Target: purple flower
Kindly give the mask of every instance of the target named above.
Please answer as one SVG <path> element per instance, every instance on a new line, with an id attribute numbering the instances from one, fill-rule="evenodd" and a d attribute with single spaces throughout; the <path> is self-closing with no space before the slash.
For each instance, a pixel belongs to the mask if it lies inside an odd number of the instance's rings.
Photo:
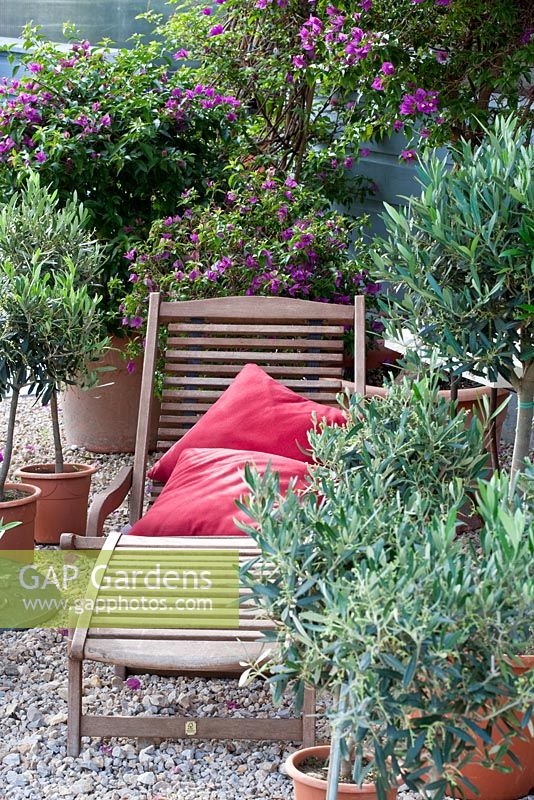
<path id="1" fill-rule="evenodd" d="M 408 162 L 412 162 L 415 160 L 416 156 L 416 151 L 412 149 L 401 150 L 401 158 Z"/>
<path id="2" fill-rule="evenodd" d="M 37 73 L 43 70 L 43 65 L 39 63 L 35 62 L 31 62 L 28 64 L 28 68 L 29 72 L 33 73 Z"/>
<path id="3" fill-rule="evenodd" d="M 125 253 L 124 257 L 126 260 L 133 261 L 135 260 L 137 254 L 137 250 L 138 249 L 134 248 Z"/>
<path id="4" fill-rule="evenodd" d="M 376 283 L 372 282 L 374 283 L 369 283 L 364 287 L 364 291 L 365 293 L 373 296 L 378 294 L 381 290 L 381 285 L 380 283 Z"/>
<path id="5" fill-rule="evenodd" d="M 211 37 L 217 36 L 223 33 L 224 31 L 224 27 L 220 24 L 216 25 L 210 29 L 208 36 Z"/>
<path id="6" fill-rule="evenodd" d="M 199 241 L 199 235 L 196 233 L 191 233 L 189 237 L 191 242 L 194 243 L 198 243 Z"/>
<path id="7" fill-rule="evenodd" d="M 390 62 L 387 62 L 387 61 L 382 64 L 381 69 L 384 75 L 392 75 L 395 73 L 395 69 L 394 65 Z"/>
<path id="8" fill-rule="evenodd" d="M 297 55 L 292 57 L 292 62 L 294 67 L 298 69 L 303 69 L 306 65 L 306 61 L 303 55 Z"/>
<path id="9" fill-rule="evenodd" d="M 361 157 L 365 157 L 369 156 L 371 151 L 370 150 L 369 148 L 363 147 L 365 148 L 360 148 L 359 152 Z"/>
<path id="10" fill-rule="evenodd" d="M 136 366 L 134 361 L 130 360 L 129 360 L 126 367 L 128 374 L 131 374 L 135 372 Z"/>
<path id="11" fill-rule="evenodd" d="M 202 10 L 202 14 L 207 16 L 211 15 L 212 11 L 213 10 L 209 7 L 207 7 Z"/>
<path id="12" fill-rule="evenodd" d="M 446 7 L 449 6 L 452 1 L 453 0 L 435 0 L 435 5 L 438 6 Z"/>
<path id="13" fill-rule="evenodd" d="M 534 34 L 534 28 L 526 28 L 522 33 L 519 41 L 521 45 L 528 45 L 530 42 Z"/>
<path id="14" fill-rule="evenodd" d="M 174 54 L 173 58 L 176 60 L 179 60 L 188 58 L 189 54 L 189 53 L 186 49 L 182 48 Z"/>
<path id="15" fill-rule="evenodd" d="M 35 153 L 35 157 L 36 161 L 40 163 L 44 163 L 47 159 L 46 153 L 42 150 L 39 150 L 39 151 Z"/>
<path id="16" fill-rule="evenodd" d="M 354 160 L 352 156 L 347 156 L 344 160 L 343 164 L 346 169 L 350 169 L 353 165 Z"/>
<path id="17" fill-rule="evenodd" d="M 129 677 L 125 682 L 125 684 L 129 689 L 136 690 L 140 688 L 141 687 L 141 683 L 139 679 L 134 677 Z"/>
<path id="18" fill-rule="evenodd" d="M 372 0 L 362 0 L 361 4 L 362 12 L 366 12 L 372 9 L 372 4 L 373 6 Z"/>
<path id="19" fill-rule="evenodd" d="M 440 63 L 445 63 L 448 59 L 448 52 L 444 50 L 437 50 L 435 53 L 435 57 L 437 62 Z"/>
<path id="20" fill-rule="evenodd" d="M 394 121 L 393 125 L 393 129 L 396 133 L 402 130 L 404 126 L 404 121 L 398 119 Z"/>
<path id="21" fill-rule="evenodd" d="M 372 88 L 378 91 L 382 91 L 384 90 L 383 79 L 382 77 L 378 76 L 376 76 L 371 84 Z"/>
<path id="22" fill-rule="evenodd" d="M 137 315 L 136 316 L 129 318 L 129 319 L 128 323 L 131 328 L 137 328 L 141 327 L 143 323 L 143 319 L 141 316 Z"/>
<path id="23" fill-rule="evenodd" d="M 261 184 L 261 188 L 269 190 L 271 190 L 276 188 L 276 183 L 273 179 L 268 179 Z"/>
<path id="24" fill-rule="evenodd" d="M 3 456 L 3 452 L 1 450 L 0 453 L 0 463 L 3 462 L 4 458 Z"/>
<path id="25" fill-rule="evenodd" d="M 424 139 L 428 138 L 430 134 L 430 130 L 428 128 L 424 127 L 425 128 L 421 128 L 419 132 L 419 136 Z"/>
<path id="26" fill-rule="evenodd" d="M 109 114 L 108 113 L 104 115 L 103 115 L 100 120 L 100 124 L 103 126 L 110 126 L 111 124 L 111 118 Z"/>
<path id="27" fill-rule="evenodd" d="M 132 283 L 137 283 L 139 280 L 139 275 L 135 273 L 131 273 L 128 280 Z"/>

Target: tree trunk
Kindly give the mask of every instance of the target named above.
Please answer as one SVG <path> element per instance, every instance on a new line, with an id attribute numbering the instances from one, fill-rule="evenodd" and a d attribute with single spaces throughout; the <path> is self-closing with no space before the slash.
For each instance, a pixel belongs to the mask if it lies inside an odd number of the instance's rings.
<path id="1" fill-rule="evenodd" d="M 530 449 L 530 441 L 532 430 L 532 426 L 534 407 L 534 362 L 530 362 L 524 366 L 526 367 L 518 387 L 517 396 L 518 400 L 517 419 L 512 465 L 512 479 L 519 473 L 524 470 L 524 460 L 528 456 Z"/>
<path id="2" fill-rule="evenodd" d="M 13 448 L 14 431 L 19 397 L 19 388 L 13 389 L 10 405 L 10 408 L 2 463 L 0 469 L 0 502 L 4 501 L 4 488 L 10 466 L 12 456 Z"/>
<path id="3" fill-rule="evenodd" d="M 64 466 L 59 421 L 57 399 L 57 392 L 54 388 L 50 401 L 50 408 L 52 424 L 55 458 L 55 474 L 61 474 L 64 470 Z"/>

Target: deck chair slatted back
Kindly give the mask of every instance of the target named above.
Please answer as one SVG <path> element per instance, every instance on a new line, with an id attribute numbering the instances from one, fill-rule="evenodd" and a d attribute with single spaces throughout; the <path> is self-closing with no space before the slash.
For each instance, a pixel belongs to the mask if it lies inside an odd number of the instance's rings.
<path id="1" fill-rule="evenodd" d="M 158 451 L 164 452 L 184 435 L 222 394 L 246 363 L 256 363 L 274 378 L 307 398 L 324 404 L 335 405 L 341 384 L 347 330 L 354 331 L 355 375 L 358 391 L 364 392 L 363 357 L 365 315 L 363 298 L 357 298 L 354 306 L 328 304 L 288 298 L 254 297 L 234 297 L 189 301 L 177 303 L 162 302 L 155 293 L 150 299 L 141 402 L 141 407 L 149 408 L 153 393 L 154 370 L 158 357 L 158 332 L 163 325 L 168 332 L 164 356 L 162 403 L 158 426 Z M 134 522 L 141 516 L 144 494 L 144 481 L 149 433 L 147 421 L 149 414 L 139 422 L 130 510 L 130 522 Z M 162 486 L 154 485 L 151 491 L 151 502 L 158 496 Z"/>

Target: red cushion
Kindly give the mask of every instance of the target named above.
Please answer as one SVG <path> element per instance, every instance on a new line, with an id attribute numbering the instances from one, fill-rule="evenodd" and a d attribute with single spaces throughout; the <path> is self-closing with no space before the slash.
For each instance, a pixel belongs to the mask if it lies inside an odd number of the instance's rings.
<path id="1" fill-rule="evenodd" d="M 345 418 L 341 409 L 310 401 L 271 378 L 265 371 L 255 364 L 248 364 L 240 372 L 222 395 L 187 433 L 166 452 L 147 474 L 151 479 L 163 483 L 168 480 L 181 453 L 188 448 L 228 448 L 236 450 L 254 450 L 309 462 L 311 458 L 303 453 L 300 448 L 309 448 L 307 433 L 313 426 L 312 415 L 315 411 L 318 422 L 325 418 L 329 424 L 344 424 Z"/>
<path id="2" fill-rule="evenodd" d="M 305 478 L 308 473 L 308 465 L 300 461 L 262 452 L 207 448 L 193 448 L 183 452 L 166 485 L 155 503 L 141 519 L 129 531 L 130 535 L 153 536 L 237 536 L 245 534 L 234 524 L 233 518 L 249 522 L 249 518 L 235 505 L 235 500 L 249 491 L 243 477 L 244 466 L 248 463 L 254 464 L 260 473 L 264 472 L 268 464 L 279 474 L 281 492 L 286 492 L 291 478 L 297 477 L 297 488 L 303 488 L 307 485 Z"/>

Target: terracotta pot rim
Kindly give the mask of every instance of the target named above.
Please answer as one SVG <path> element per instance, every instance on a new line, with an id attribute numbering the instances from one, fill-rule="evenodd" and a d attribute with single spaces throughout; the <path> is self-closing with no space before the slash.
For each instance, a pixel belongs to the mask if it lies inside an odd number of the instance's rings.
<path id="1" fill-rule="evenodd" d="M 330 752 L 330 745 L 321 745 L 316 747 L 302 748 L 289 755 L 285 762 L 285 766 L 288 776 L 307 786 L 326 791 L 327 783 L 326 781 L 301 772 L 297 766 L 309 757 L 327 758 Z M 343 789 L 345 792 L 349 791 L 355 794 L 367 794 L 371 793 L 376 794 L 376 788 L 374 783 L 364 783 L 360 786 L 350 783 L 343 783 Z"/>
<path id="2" fill-rule="evenodd" d="M 93 465 L 73 463 L 65 464 L 64 467 L 73 469 L 66 472 L 54 473 L 54 463 L 46 463 L 42 464 L 33 464 L 18 468 L 15 472 L 16 477 L 25 478 L 35 480 L 70 480 L 94 474 L 99 468 Z M 50 470 L 41 472 L 40 469 L 50 467 Z"/>
<path id="3" fill-rule="evenodd" d="M 27 496 L 12 500 L 0 501 L 0 509 L 7 507 L 15 507 L 29 504 L 37 500 L 42 493 L 40 488 L 23 482 L 5 482 L 5 490 L 9 490 L 21 492 Z"/>
<path id="4" fill-rule="evenodd" d="M 517 672 L 528 671 L 526 670 L 534 669 L 534 654 L 522 654 L 515 657 L 523 664 L 519 665 L 512 662 L 513 670 Z"/>

